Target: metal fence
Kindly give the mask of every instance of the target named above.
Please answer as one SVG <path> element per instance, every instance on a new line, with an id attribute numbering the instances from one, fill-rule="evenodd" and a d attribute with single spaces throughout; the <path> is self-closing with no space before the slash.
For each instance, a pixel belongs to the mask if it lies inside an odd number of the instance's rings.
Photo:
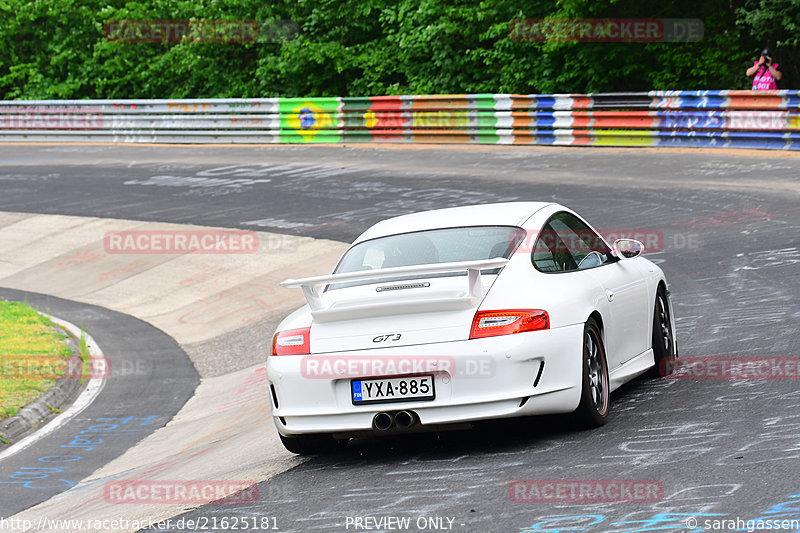
<path id="1" fill-rule="evenodd" d="M 653 91 L 645 93 L 526 95 L 496 94 L 302 98 L 152 100 L 0 101 L 0 142 L 215 143 L 359 143 L 368 142 L 575 145 L 610 146 L 671 146 L 800 149 L 800 90 L 773 91 Z"/>

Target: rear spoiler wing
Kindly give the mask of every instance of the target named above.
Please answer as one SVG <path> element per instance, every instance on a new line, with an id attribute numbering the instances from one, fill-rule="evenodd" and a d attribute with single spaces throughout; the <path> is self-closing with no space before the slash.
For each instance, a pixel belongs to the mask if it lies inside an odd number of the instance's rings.
<path id="1" fill-rule="evenodd" d="M 287 288 L 301 288 L 312 312 L 315 316 L 327 314 L 327 309 L 323 302 L 318 287 L 322 285 L 355 281 L 379 281 L 380 279 L 407 275 L 412 276 L 462 272 L 466 271 L 468 283 L 467 290 L 463 297 L 472 300 L 483 297 L 483 286 L 480 275 L 481 270 L 501 268 L 508 264 L 508 259 L 498 257 L 492 259 L 395 267 L 375 270 L 368 270 L 296 279 L 287 279 L 279 284 Z"/>

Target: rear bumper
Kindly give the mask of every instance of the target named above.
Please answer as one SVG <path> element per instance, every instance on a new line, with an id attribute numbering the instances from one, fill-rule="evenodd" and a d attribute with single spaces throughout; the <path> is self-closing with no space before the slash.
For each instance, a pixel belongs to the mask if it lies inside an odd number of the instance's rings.
<path id="1" fill-rule="evenodd" d="M 287 436 L 308 433 L 362 433 L 373 429 L 373 419 L 378 412 L 413 411 L 419 420 L 418 430 L 429 426 L 476 421 L 488 419 L 543 414 L 568 413 L 578 406 L 581 390 L 583 324 L 573 326 L 490 338 L 374 350 L 364 350 L 307 356 L 269 356 L 267 364 L 267 376 L 271 391 L 274 419 L 279 432 Z M 309 361 L 315 358 L 341 360 L 343 369 L 348 361 L 383 358 L 389 356 L 396 361 L 407 358 L 411 361 L 432 357 L 455 362 L 451 366 L 430 372 L 434 377 L 435 400 L 352 405 L 350 381 L 357 376 L 342 372 L 342 377 L 309 372 Z M 381 374 L 385 377 L 409 375 L 407 371 Z M 398 365 L 401 370 L 413 367 Z"/>

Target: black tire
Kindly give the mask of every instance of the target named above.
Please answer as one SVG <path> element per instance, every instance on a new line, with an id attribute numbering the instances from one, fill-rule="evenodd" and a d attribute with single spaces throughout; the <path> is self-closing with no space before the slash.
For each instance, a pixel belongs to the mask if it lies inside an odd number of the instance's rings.
<path id="1" fill-rule="evenodd" d="M 610 393 L 607 360 L 603 343 L 599 328 L 595 320 L 590 318 L 585 325 L 583 337 L 582 378 L 582 390 L 580 403 L 574 414 L 577 422 L 584 428 L 595 428 L 606 424 L 610 403 Z"/>
<path id="2" fill-rule="evenodd" d="M 344 447 L 347 441 L 334 439 L 332 435 L 328 434 L 311 434 L 291 436 L 286 436 L 279 434 L 280 439 L 285 448 L 290 452 L 300 455 L 319 454 L 331 452 Z"/>
<path id="3" fill-rule="evenodd" d="M 648 373 L 648 377 L 655 378 L 665 377 L 674 372 L 676 359 L 678 355 L 672 327 L 672 317 L 670 313 L 669 296 L 661 285 L 657 291 L 654 306 L 653 322 L 652 347 L 654 353 L 655 365 Z"/>

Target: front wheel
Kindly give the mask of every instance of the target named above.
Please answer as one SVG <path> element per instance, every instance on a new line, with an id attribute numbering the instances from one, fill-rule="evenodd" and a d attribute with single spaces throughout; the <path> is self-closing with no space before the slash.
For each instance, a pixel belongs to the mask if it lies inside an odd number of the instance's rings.
<path id="1" fill-rule="evenodd" d="M 347 441 L 335 440 L 331 434 L 307 434 L 292 436 L 286 436 L 279 434 L 280 439 L 285 448 L 291 452 L 299 455 L 318 454 L 332 452 L 345 446 Z"/>
<path id="2" fill-rule="evenodd" d="M 652 342 L 655 364 L 648 375 L 654 378 L 665 377 L 673 373 L 677 356 L 677 350 L 673 332 L 673 326 L 668 294 L 663 287 L 659 287 L 656 296 L 654 307 Z"/>
<path id="3" fill-rule="evenodd" d="M 582 427 L 593 428 L 606 424 L 610 401 L 609 378 L 608 374 L 607 361 L 603 344 L 599 329 L 594 319 L 589 319 L 585 325 L 583 338 L 582 377 L 582 392 L 579 405 L 574 414 Z"/>

